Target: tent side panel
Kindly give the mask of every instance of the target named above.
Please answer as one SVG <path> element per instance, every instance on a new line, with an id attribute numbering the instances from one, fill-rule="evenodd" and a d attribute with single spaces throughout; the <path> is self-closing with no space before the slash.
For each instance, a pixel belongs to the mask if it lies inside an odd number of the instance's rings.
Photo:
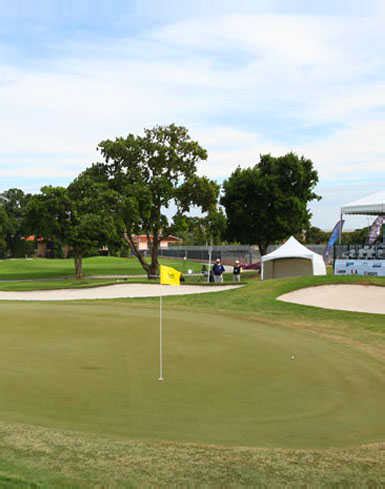
<path id="1" fill-rule="evenodd" d="M 262 263 L 263 271 L 262 275 L 261 276 L 262 280 L 270 279 L 273 278 L 273 261 L 267 261 Z"/>
<path id="2" fill-rule="evenodd" d="M 272 269 L 271 278 L 279 278 L 288 277 L 313 275 L 313 264 L 311 259 L 297 258 L 284 258 L 271 261 L 272 265 Z"/>
<path id="3" fill-rule="evenodd" d="M 327 271 L 325 263 L 322 257 L 320 256 L 314 256 L 313 261 L 313 274 L 316 275 L 326 275 L 327 273 Z"/>

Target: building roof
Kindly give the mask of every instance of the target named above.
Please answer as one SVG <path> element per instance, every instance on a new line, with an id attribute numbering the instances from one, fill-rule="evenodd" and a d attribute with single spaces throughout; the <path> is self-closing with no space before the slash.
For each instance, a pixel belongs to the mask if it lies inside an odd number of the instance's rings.
<path id="1" fill-rule="evenodd" d="M 37 240 L 39 242 L 43 242 L 45 238 L 41 237 L 36 238 L 35 235 L 30 235 L 26 237 L 25 236 L 25 241 L 29 241 L 30 242 Z"/>
<path id="2" fill-rule="evenodd" d="M 169 236 L 165 236 L 161 237 L 161 241 L 182 241 L 182 239 L 172 235 L 167 235 Z M 145 234 L 139 234 L 132 236 L 136 239 L 147 239 L 147 235 Z M 152 239 L 152 235 L 150 235 L 150 239 Z"/>

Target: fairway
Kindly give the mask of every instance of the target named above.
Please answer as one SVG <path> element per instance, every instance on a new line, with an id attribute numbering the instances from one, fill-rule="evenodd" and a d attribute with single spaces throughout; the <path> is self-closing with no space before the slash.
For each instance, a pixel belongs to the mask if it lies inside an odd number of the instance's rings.
<path id="1" fill-rule="evenodd" d="M 2 303 L 0 308 L 2 354 L 0 358 L 0 419 L 4 422 L 18 422 L 55 428 L 97 433 L 119 439 L 162 440 L 267 447 L 338 447 L 355 445 L 384 439 L 385 371 L 383 363 L 350 346 L 334 342 L 305 331 L 296 331 L 285 326 L 273 327 L 255 319 L 239 318 L 237 314 L 203 313 L 164 305 L 165 383 L 158 383 L 158 303 L 128 302 L 78 304 L 26 304 Z"/>
<path id="2" fill-rule="evenodd" d="M 28 259 L 20 258 L 14 259 L 0 260 L 0 280 L 23 280 L 56 278 L 61 277 L 74 277 L 74 262 L 72 258 L 64 259 L 30 258 Z M 145 275 L 145 272 L 136 258 L 132 257 L 126 258 L 110 256 L 96 256 L 94 257 L 84 258 L 83 263 L 84 272 L 85 276 L 110 275 Z M 176 268 L 185 273 L 190 268 L 195 272 L 199 272 L 201 268 L 200 263 L 168 258 L 160 258 L 160 263 Z"/>

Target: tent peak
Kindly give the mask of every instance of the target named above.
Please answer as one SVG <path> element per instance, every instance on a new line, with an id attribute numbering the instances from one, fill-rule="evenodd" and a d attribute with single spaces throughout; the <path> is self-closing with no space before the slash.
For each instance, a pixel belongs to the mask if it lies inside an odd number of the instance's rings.
<path id="1" fill-rule="evenodd" d="M 286 241 L 286 242 L 270 253 L 263 256 L 261 261 L 266 261 L 277 258 L 282 257 L 299 257 L 310 258 L 317 253 L 315 253 L 300 243 L 294 236 L 290 236 Z"/>

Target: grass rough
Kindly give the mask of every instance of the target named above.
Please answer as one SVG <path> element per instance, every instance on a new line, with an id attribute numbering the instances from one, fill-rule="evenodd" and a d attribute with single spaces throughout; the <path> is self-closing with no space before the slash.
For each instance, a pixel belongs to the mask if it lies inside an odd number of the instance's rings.
<path id="1" fill-rule="evenodd" d="M 69 277 L 74 277 L 74 264 L 73 259 L 54 259 L 34 258 L 32 259 L 12 259 L 0 260 L 0 280 L 44 279 L 48 278 Z M 99 256 L 101 257 L 91 257 L 83 259 L 83 267 L 85 276 L 102 275 L 139 275 L 146 274 L 135 257 L 125 258 Z M 199 272 L 201 268 L 200 263 L 169 258 L 161 258 L 160 262 L 166 265 L 177 268 L 184 272 L 191 268 L 194 272 Z"/>

